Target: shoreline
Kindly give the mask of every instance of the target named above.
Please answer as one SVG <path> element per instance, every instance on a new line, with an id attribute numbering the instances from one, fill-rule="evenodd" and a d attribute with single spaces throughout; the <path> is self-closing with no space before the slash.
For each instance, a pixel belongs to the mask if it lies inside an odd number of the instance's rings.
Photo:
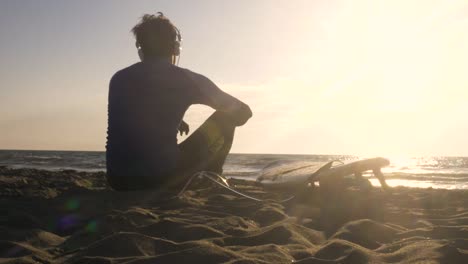
<path id="1" fill-rule="evenodd" d="M 88 174 L 90 178 L 101 177 L 106 173 L 106 168 L 98 169 L 83 169 L 71 167 L 69 168 L 39 168 L 36 166 L 29 166 L 21 167 L 13 165 L 0 165 L 0 173 L 7 173 L 9 176 L 12 172 L 17 175 L 23 175 L 23 177 L 34 177 L 31 175 L 51 175 L 63 173 L 69 174 L 70 173 L 75 173 L 83 175 Z M 393 187 L 402 187 L 427 189 L 458 190 L 468 190 L 468 185 L 464 188 L 457 188 L 455 183 L 431 182 L 427 175 L 423 175 L 401 174 L 395 177 L 390 173 L 385 173 L 386 182 Z M 255 181 L 257 176 L 251 174 L 254 172 L 248 172 L 246 176 L 244 172 L 240 173 L 232 173 L 226 170 L 225 177 L 232 179 L 237 179 L 249 181 Z M 380 184 L 376 178 L 372 176 L 364 175 L 364 177 L 368 179 L 374 187 L 380 187 Z M 468 176 L 467 174 L 455 174 L 458 176 Z M 433 173 L 437 176 L 443 176 L 446 174 L 441 174 Z M 459 182 L 464 182 L 462 178 L 456 181 Z"/>

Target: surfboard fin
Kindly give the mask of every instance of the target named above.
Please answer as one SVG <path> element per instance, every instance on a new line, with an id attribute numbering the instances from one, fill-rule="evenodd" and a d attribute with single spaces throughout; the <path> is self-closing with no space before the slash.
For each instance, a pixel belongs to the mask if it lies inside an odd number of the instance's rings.
<path id="1" fill-rule="evenodd" d="M 335 161 L 331 161 L 327 163 L 320 168 L 314 173 L 310 176 L 307 182 L 311 183 L 315 181 L 316 181 L 320 174 L 327 170 L 331 169 L 332 166 Z"/>

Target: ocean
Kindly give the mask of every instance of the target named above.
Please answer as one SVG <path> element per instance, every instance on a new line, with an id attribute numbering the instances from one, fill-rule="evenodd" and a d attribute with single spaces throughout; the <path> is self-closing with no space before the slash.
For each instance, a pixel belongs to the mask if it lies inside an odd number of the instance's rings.
<path id="1" fill-rule="evenodd" d="M 402 186 L 426 188 L 463 189 L 468 189 L 468 157 L 384 157 L 389 159 L 391 163 L 388 167 L 384 168 L 383 172 L 390 186 Z M 0 166 L 5 166 L 13 168 L 32 168 L 57 171 L 58 170 L 75 170 L 93 172 L 106 170 L 105 161 L 105 152 L 83 151 L 39 151 L 17 150 L 0 150 Z M 347 155 L 301 155 L 267 154 L 230 154 L 224 167 L 224 176 L 242 178 L 253 180 L 259 175 L 265 167 L 273 163 L 278 164 L 302 161 L 312 163 L 319 163 L 334 160 L 349 162 L 367 157 Z M 379 185 L 377 180 L 369 174 L 366 175 L 375 186 Z"/>

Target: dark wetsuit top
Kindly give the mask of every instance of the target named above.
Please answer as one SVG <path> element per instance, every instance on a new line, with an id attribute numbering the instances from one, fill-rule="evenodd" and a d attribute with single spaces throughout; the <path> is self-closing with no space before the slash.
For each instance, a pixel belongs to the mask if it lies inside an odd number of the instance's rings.
<path id="1" fill-rule="evenodd" d="M 179 153 L 177 142 L 177 134 L 179 125 L 188 107 L 193 104 L 205 104 L 217 109 L 219 105 L 235 107 L 236 104 L 242 104 L 240 101 L 222 91 L 206 77 L 176 66 L 164 60 L 155 60 L 137 63 L 119 71 L 111 78 L 109 90 L 107 143 L 106 147 L 107 169 L 108 177 L 167 177 L 176 169 Z"/>

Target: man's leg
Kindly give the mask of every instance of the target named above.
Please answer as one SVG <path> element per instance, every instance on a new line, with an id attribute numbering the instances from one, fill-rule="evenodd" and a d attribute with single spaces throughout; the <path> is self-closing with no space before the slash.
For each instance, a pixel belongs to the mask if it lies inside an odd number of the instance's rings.
<path id="1" fill-rule="evenodd" d="M 216 111 L 189 137 L 179 145 L 181 153 L 181 158 L 178 166 L 177 175 L 185 178 L 198 171 L 213 171 L 221 174 L 223 165 L 231 148 L 234 136 L 235 126 L 226 114 Z"/>

